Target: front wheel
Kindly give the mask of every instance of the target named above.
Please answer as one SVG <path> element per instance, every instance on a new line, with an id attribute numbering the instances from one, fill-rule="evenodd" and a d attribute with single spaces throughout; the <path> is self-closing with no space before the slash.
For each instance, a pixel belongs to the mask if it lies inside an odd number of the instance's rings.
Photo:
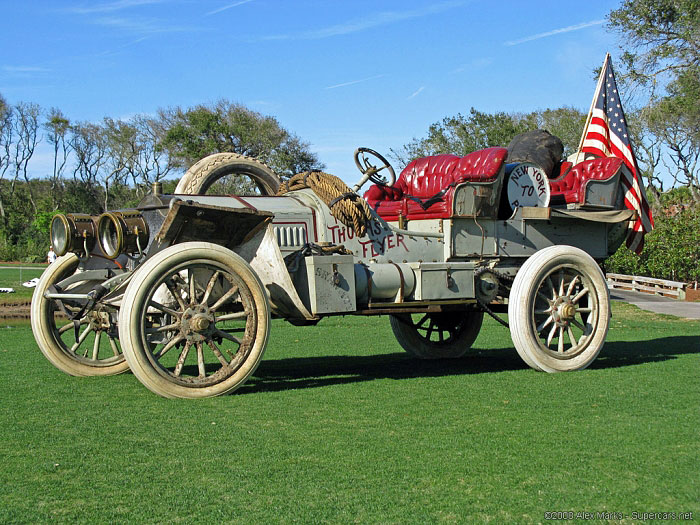
<path id="1" fill-rule="evenodd" d="M 609 292 L 602 272 L 593 258 L 582 250 L 569 246 L 553 246 L 538 251 L 526 261 L 516 275 L 510 295 L 508 308 L 511 336 L 516 349 L 523 360 L 534 369 L 548 372 L 571 371 L 587 368 L 598 355 L 606 339 L 610 315 Z"/>
<path id="2" fill-rule="evenodd" d="M 475 310 L 449 312 L 390 315 L 390 322 L 393 333 L 404 350 L 411 355 L 420 359 L 441 359 L 462 357 L 471 347 L 479 333 L 483 319 L 483 312 Z"/>
<path id="3" fill-rule="evenodd" d="M 188 242 L 169 247 L 148 260 L 140 267 L 126 290 L 120 315 L 120 334 L 126 359 L 135 375 L 147 388 L 164 397 L 181 398 L 212 397 L 230 392 L 242 385 L 258 366 L 266 346 L 270 325 L 269 303 L 261 282 L 250 266 L 235 253 L 218 245 L 202 242 Z"/>
<path id="4" fill-rule="evenodd" d="M 58 258 L 44 271 L 35 289 L 31 304 L 31 326 L 37 344 L 44 355 L 55 367 L 68 374 L 76 376 L 102 376 L 118 374 L 128 370 L 128 365 L 123 356 L 118 339 L 116 320 L 118 307 L 106 304 L 96 305 L 73 322 L 67 319 L 63 310 L 76 317 L 81 310 L 84 303 L 67 300 L 63 302 L 63 309 L 57 300 L 46 298 L 47 291 L 58 291 L 59 284 L 72 277 L 71 282 L 61 288 L 60 292 L 85 295 L 103 282 L 92 277 L 90 272 L 77 273 L 79 262 L 78 258 L 73 252 Z M 89 277 L 81 278 L 84 274 Z"/>

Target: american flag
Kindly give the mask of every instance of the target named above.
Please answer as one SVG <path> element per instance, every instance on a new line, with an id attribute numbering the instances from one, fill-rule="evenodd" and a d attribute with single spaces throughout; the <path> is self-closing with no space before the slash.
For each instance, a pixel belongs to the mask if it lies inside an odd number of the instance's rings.
<path id="1" fill-rule="evenodd" d="M 643 183 L 638 173 L 637 164 L 632 148 L 609 54 L 607 54 L 603 65 L 589 116 L 588 123 L 584 131 L 581 151 L 604 157 L 617 157 L 622 159 L 629 171 L 623 170 L 622 183 L 625 191 L 624 200 L 626 207 L 637 212 L 637 218 L 630 226 L 626 241 L 627 247 L 639 254 L 643 248 L 645 234 L 653 229 L 654 225 L 651 211 L 647 201 Z"/>

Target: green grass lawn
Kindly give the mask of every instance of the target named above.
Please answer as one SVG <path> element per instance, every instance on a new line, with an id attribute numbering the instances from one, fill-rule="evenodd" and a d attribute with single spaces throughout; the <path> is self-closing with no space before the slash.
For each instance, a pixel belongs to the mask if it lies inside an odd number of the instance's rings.
<path id="1" fill-rule="evenodd" d="M 0 523 L 292 523 L 545 523 L 545 511 L 622 512 L 626 523 L 641 523 L 632 512 L 691 512 L 700 520 L 700 323 L 645 312 L 616 302 L 608 342 L 598 360 L 587 371 L 549 375 L 526 368 L 512 348 L 508 331 L 488 318 L 470 356 L 455 361 L 421 362 L 410 359 L 395 342 L 386 318 L 329 318 L 314 327 L 297 328 L 280 321 L 274 322 L 268 350 L 254 377 L 234 395 L 206 400 L 165 400 L 151 393 L 130 374 L 106 378 L 72 378 L 55 369 L 40 355 L 27 324 L 3 325 L 0 329 Z"/>
<path id="2" fill-rule="evenodd" d="M 35 288 L 26 288 L 21 284 L 35 277 L 40 277 L 43 272 L 46 268 L 46 265 L 32 264 L 24 263 L 16 265 L 12 265 L 4 263 L 0 263 L 0 288 L 13 288 L 15 293 L 0 293 L 0 303 L 5 302 L 15 303 L 18 302 L 24 302 L 28 299 L 30 300 Z"/>

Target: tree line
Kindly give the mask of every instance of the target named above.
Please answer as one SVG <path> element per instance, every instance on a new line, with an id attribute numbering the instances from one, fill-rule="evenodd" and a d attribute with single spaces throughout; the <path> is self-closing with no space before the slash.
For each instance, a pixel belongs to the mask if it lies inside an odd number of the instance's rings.
<path id="1" fill-rule="evenodd" d="M 266 116 L 227 100 L 189 108 L 173 107 L 158 110 L 156 115 L 137 115 L 124 120 L 106 117 L 100 122 L 73 122 L 58 108 L 44 110 L 36 104 L 24 102 L 10 104 L 0 94 L 0 260 L 40 259 L 47 251 L 49 226 L 52 215 L 63 210 L 97 214 L 106 210 L 134 206 L 150 189 L 154 182 L 163 182 L 165 189 L 174 189 L 175 181 L 186 169 L 203 157 L 216 152 L 233 152 L 257 158 L 266 163 L 284 179 L 301 171 L 324 168 L 317 157 L 299 137 L 282 127 L 274 117 Z M 35 168 L 37 147 L 42 141 L 48 145 L 52 154 L 50 166 L 46 173 L 37 173 Z M 233 190 L 241 190 L 240 181 L 230 181 Z"/>

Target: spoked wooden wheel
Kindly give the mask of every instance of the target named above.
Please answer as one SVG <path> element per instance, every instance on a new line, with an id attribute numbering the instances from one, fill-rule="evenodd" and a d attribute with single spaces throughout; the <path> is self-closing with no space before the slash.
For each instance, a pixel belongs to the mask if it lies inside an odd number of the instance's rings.
<path id="1" fill-rule="evenodd" d="M 472 346 L 480 330 L 483 319 L 483 312 L 472 310 L 436 313 L 402 314 L 390 316 L 390 323 L 395 336 L 404 350 L 415 357 L 426 359 L 457 358 L 463 356 Z"/>
<path id="2" fill-rule="evenodd" d="M 263 354 L 269 332 L 269 304 L 261 283 L 249 265 L 235 253 L 215 244 L 199 242 L 189 242 L 169 247 L 144 263 L 127 288 L 120 317 L 120 335 L 123 339 L 124 353 L 136 377 L 149 389 L 165 397 L 194 398 L 216 396 L 232 391 L 243 383 L 256 368 Z"/>
<path id="3" fill-rule="evenodd" d="M 128 370 L 128 365 L 123 356 L 119 342 L 116 322 L 118 314 L 117 307 L 99 303 L 74 323 L 67 318 L 56 300 L 44 297 L 50 287 L 55 286 L 75 274 L 79 261 L 76 255 L 71 253 L 59 258 L 47 268 L 36 286 L 31 303 L 31 325 L 38 346 L 47 359 L 55 366 L 67 374 L 78 376 L 96 376 L 117 374 Z M 87 278 L 72 280 L 61 292 L 76 294 L 86 294 L 102 281 Z M 69 314 L 78 315 L 84 302 L 67 300 L 62 303 Z"/>
<path id="4" fill-rule="evenodd" d="M 535 369 L 550 372 L 577 370 L 587 367 L 597 356 L 604 344 L 608 329 L 610 313 L 608 289 L 602 272 L 594 260 L 580 249 L 568 246 L 553 246 L 539 251 L 525 262 L 517 274 L 511 291 L 508 309 L 511 335 L 516 349 L 525 362 Z"/>

